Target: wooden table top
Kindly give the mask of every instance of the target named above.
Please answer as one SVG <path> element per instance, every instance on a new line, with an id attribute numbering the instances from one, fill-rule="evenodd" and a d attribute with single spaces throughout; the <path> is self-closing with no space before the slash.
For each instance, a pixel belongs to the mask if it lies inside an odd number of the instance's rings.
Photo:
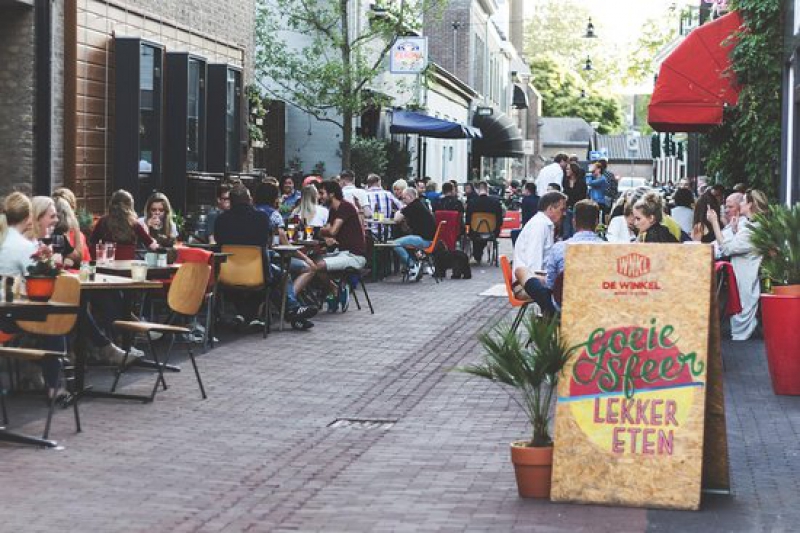
<path id="1" fill-rule="evenodd" d="M 94 281 L 81 281 L 81 290 L 88 290 L 128 289 L 157 289 L 163 287 L 163 283 L 158 281 L 145 281 L 139 282 L 127 277 L 105 274 L 97 274 Z"/>

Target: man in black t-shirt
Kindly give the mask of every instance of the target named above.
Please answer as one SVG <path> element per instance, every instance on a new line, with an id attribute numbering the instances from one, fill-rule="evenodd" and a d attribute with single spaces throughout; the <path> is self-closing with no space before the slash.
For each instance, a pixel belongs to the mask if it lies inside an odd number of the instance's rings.
<path id="1" fill-rule="evenodd" d="M 396 246 L 394 250 L 403 266 L 408 269 L 409 278 L 417 280 L 421 279 L 422 271 L 419 264 L 404 247 L 411 247 L 417 249 L 423 249 L 428 247 L 433 239 L 436 229 L 436 224 L 434 216 L 420 200 L 417 191 L 411 187 L 403 192 L 402 201 L 406 206 L 395 215 L 395 221 L 399 224 L 403 223 L 409 228 L 409 234 L 395 240 Z"/>

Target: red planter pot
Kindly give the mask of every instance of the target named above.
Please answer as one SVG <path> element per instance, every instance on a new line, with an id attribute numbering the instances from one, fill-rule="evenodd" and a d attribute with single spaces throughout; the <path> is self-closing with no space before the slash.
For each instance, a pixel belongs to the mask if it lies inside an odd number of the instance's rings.
<path id="1" fill-rule="evenodd" d="M 26 277 L 26 286 L 27 296 L 30 300 L 37 301 L 47 301 L 51 298 L 54 291 L 56 278 L 54 277 Z"/>
<path id="2" fill-rule="evenodd" d="M 763 294 L 761 300 L 763 325 L 768 365 L 774 392 L 779 395 L 800 395 L 800 326 L 800 296 L 793 296 L 769 294 Z"/>

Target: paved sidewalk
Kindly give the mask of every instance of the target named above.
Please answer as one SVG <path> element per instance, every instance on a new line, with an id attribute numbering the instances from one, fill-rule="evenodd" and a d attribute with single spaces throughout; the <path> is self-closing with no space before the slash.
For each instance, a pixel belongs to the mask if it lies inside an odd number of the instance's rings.
<path id="1" fill-rule="evenodd" d="M 800 520 L 798 507 L 800 399 L 775 397 L 770 390 L 761 343 L 725 343 L 728 422 L 735 495 L 708 499 L 699 513 L 555 504 L 518 499 L 507 445 L 527 431 L 525 418 L 503 392 L 491 384 L 449 370 L 477 358 L 475 332 L 509 312 L 504 298 L 479 295 L 501 281 L 499 269 L 483 266 L 470 281 L 449 280 L 437 285 L 429 278 L 406 286 L 395 280 L 368 285 L 377 313 L 352 309 L 343 315 L 320 315 L 310 332 L 276 332 L 264 341 L 258 333 L 230 340 L 198 359 L 210 398 L 202 402 L 187 362 L 183 373 L 167 375 L 170 388 L 149 405 L 90 399 L 82 404 L 84 433 L 75 435 L 70 411 L 58 411 L 52 434 L 67 448 L 60 451 L 1 446 L 0 530 L 33 532 L 58 530 L 111 532 L 366 531 L 794 531 Z M 327 427 L 338 418 L 371 419 L 386 422 L 373 428 Z M 152 386 L 152 375 L 142 371 L 128 390 L 142 391 Z M 43 418 L 34 419 L 22 429 L 38 432 Z M 12 422 L 20 418 L 12 403 Z"/>

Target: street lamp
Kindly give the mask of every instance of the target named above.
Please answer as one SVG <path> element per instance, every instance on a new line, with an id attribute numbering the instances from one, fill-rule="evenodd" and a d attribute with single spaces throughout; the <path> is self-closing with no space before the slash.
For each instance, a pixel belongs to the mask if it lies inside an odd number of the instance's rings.
<path id="1" fill-rule="evenodd" d="M 593 69 L 592 62 L 591 58 L 588 55 L 587 58 L 585 62 L 585 65 L 583 70 L 587 71 L 591 71 Z"/>
<path id="2" fill-rule="evenodd" d="M 586 28 L 586 34 L 585 32 L 584 38 L 597 38 L 597 36 L 595 33 L 595 29 L 593 24 L 591 20 L 591 18 L 590 17 Z"/>
<path id="3" fill-rule="evenodd" d="M 586 98 L 586 91 L 583 89 L 581 89 L 580 94 L 580 98 Z"/>

